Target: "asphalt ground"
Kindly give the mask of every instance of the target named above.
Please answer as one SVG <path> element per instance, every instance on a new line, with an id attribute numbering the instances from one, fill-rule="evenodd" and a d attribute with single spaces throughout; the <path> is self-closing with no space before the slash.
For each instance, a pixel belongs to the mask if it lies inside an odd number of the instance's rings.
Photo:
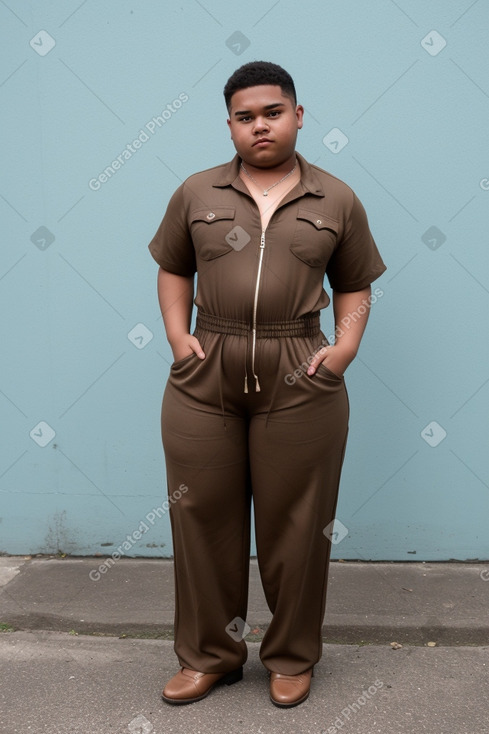
<path id="1" fill-rule="evenodd" d="M 405 646 L 394 650 L 388 645 L 325 645 L 322 659 L 316 666 L 309 699 L 299 706 L 289 709 L 278 709 L 269 701 L 267 676 L 258 656 L 259 643 L 251 643 L 242 681 L 231 686 L 218 686 L 202 701 L 184 706 L 169 706 L 160 697 L 164 683 L 177 671 L 171 641 L 92 636 L 35 630 L 0 634 L 0 717 L 2 734 L 204 734 L 394 734 L 486 734 L 489 730 L 487 698 L 489 687 L 489 647 L 445 647 Z"/>

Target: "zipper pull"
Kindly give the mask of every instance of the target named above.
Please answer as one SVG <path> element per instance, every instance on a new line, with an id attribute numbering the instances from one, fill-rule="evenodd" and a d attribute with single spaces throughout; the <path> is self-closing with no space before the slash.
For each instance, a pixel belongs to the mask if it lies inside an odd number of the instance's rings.
<path id="1" fill-rule="evenodd" d="M 261 236 L 260 247 L 262 249 L 266 248 L 265 247 L 265 232 L 262 232 Z"/>
<path id="2" fill-rule="evenodd" d="M 256 380 L 255 386 L 255 390 L 256 392 L 260 392 L 261 390 L 258 378 L 258 376 L 255 376 L 255 382 Z"/>

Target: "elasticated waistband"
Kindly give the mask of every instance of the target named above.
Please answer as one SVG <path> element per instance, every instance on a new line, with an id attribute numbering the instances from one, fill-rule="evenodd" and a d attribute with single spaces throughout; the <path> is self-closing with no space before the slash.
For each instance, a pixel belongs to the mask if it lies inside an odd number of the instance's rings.
<path id="1" fill-rule="evenodd" d="M 303 337 L 314 337 L 320 334 L 320 312 L 316 311 L 296 320 L 261 323 L 256 324 L 256 338 Z M 240 336 L 247 336 L 252 334 L 253 330 L 252 324 L 244 321 L 234 320 L 207 314 L 198 309 L 196 320 L 196 328 L 212 332 Z"/>

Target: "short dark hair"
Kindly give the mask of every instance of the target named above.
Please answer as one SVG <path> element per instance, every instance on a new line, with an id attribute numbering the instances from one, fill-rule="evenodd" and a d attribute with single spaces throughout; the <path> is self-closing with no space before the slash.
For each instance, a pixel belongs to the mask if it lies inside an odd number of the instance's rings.
<path id="1" fill-rule="evenodd" d="M 293 80 L 289 73 L 278 65 L 270 62 L 262 61 L 254 61 L 243 65 L 234 72 L 228 80 L 224 88 L 224 95 L 227 109 L 230 109 L 232 95 L 239 90 L 260 85 L 275 85 L 280 86 L 283 94 L 293 99 L 295 106 L 297 102 L 296 92 Z"/>

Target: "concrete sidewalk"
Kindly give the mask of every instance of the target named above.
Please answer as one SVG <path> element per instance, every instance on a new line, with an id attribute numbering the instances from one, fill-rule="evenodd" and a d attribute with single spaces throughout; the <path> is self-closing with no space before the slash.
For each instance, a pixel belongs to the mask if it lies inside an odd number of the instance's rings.
<path id="1" fill-rule="evenodd" d="M 380 644 L 394 642 L 417 645 L 435 642 L 439 645 L 487 645 L 489 641 L 489 563 L 377 563 L 331 562 L 327 607 L 323 630 L 325 643 Z M 171 560 L 121 558 L 116 562 L 102 558 L 84 558 L 32 557 L 0 557 L 0 624 L 19 630 L 42 630 L 136 636 L 160 636 L 171 640 L 174 608 L 173 565 Z M 251 642 L 260 640 L 271 618 L 263 595 L 256 560 L 251 560 L 249 609 L 246 621 L 251 630 L 247 638 Z"/>

